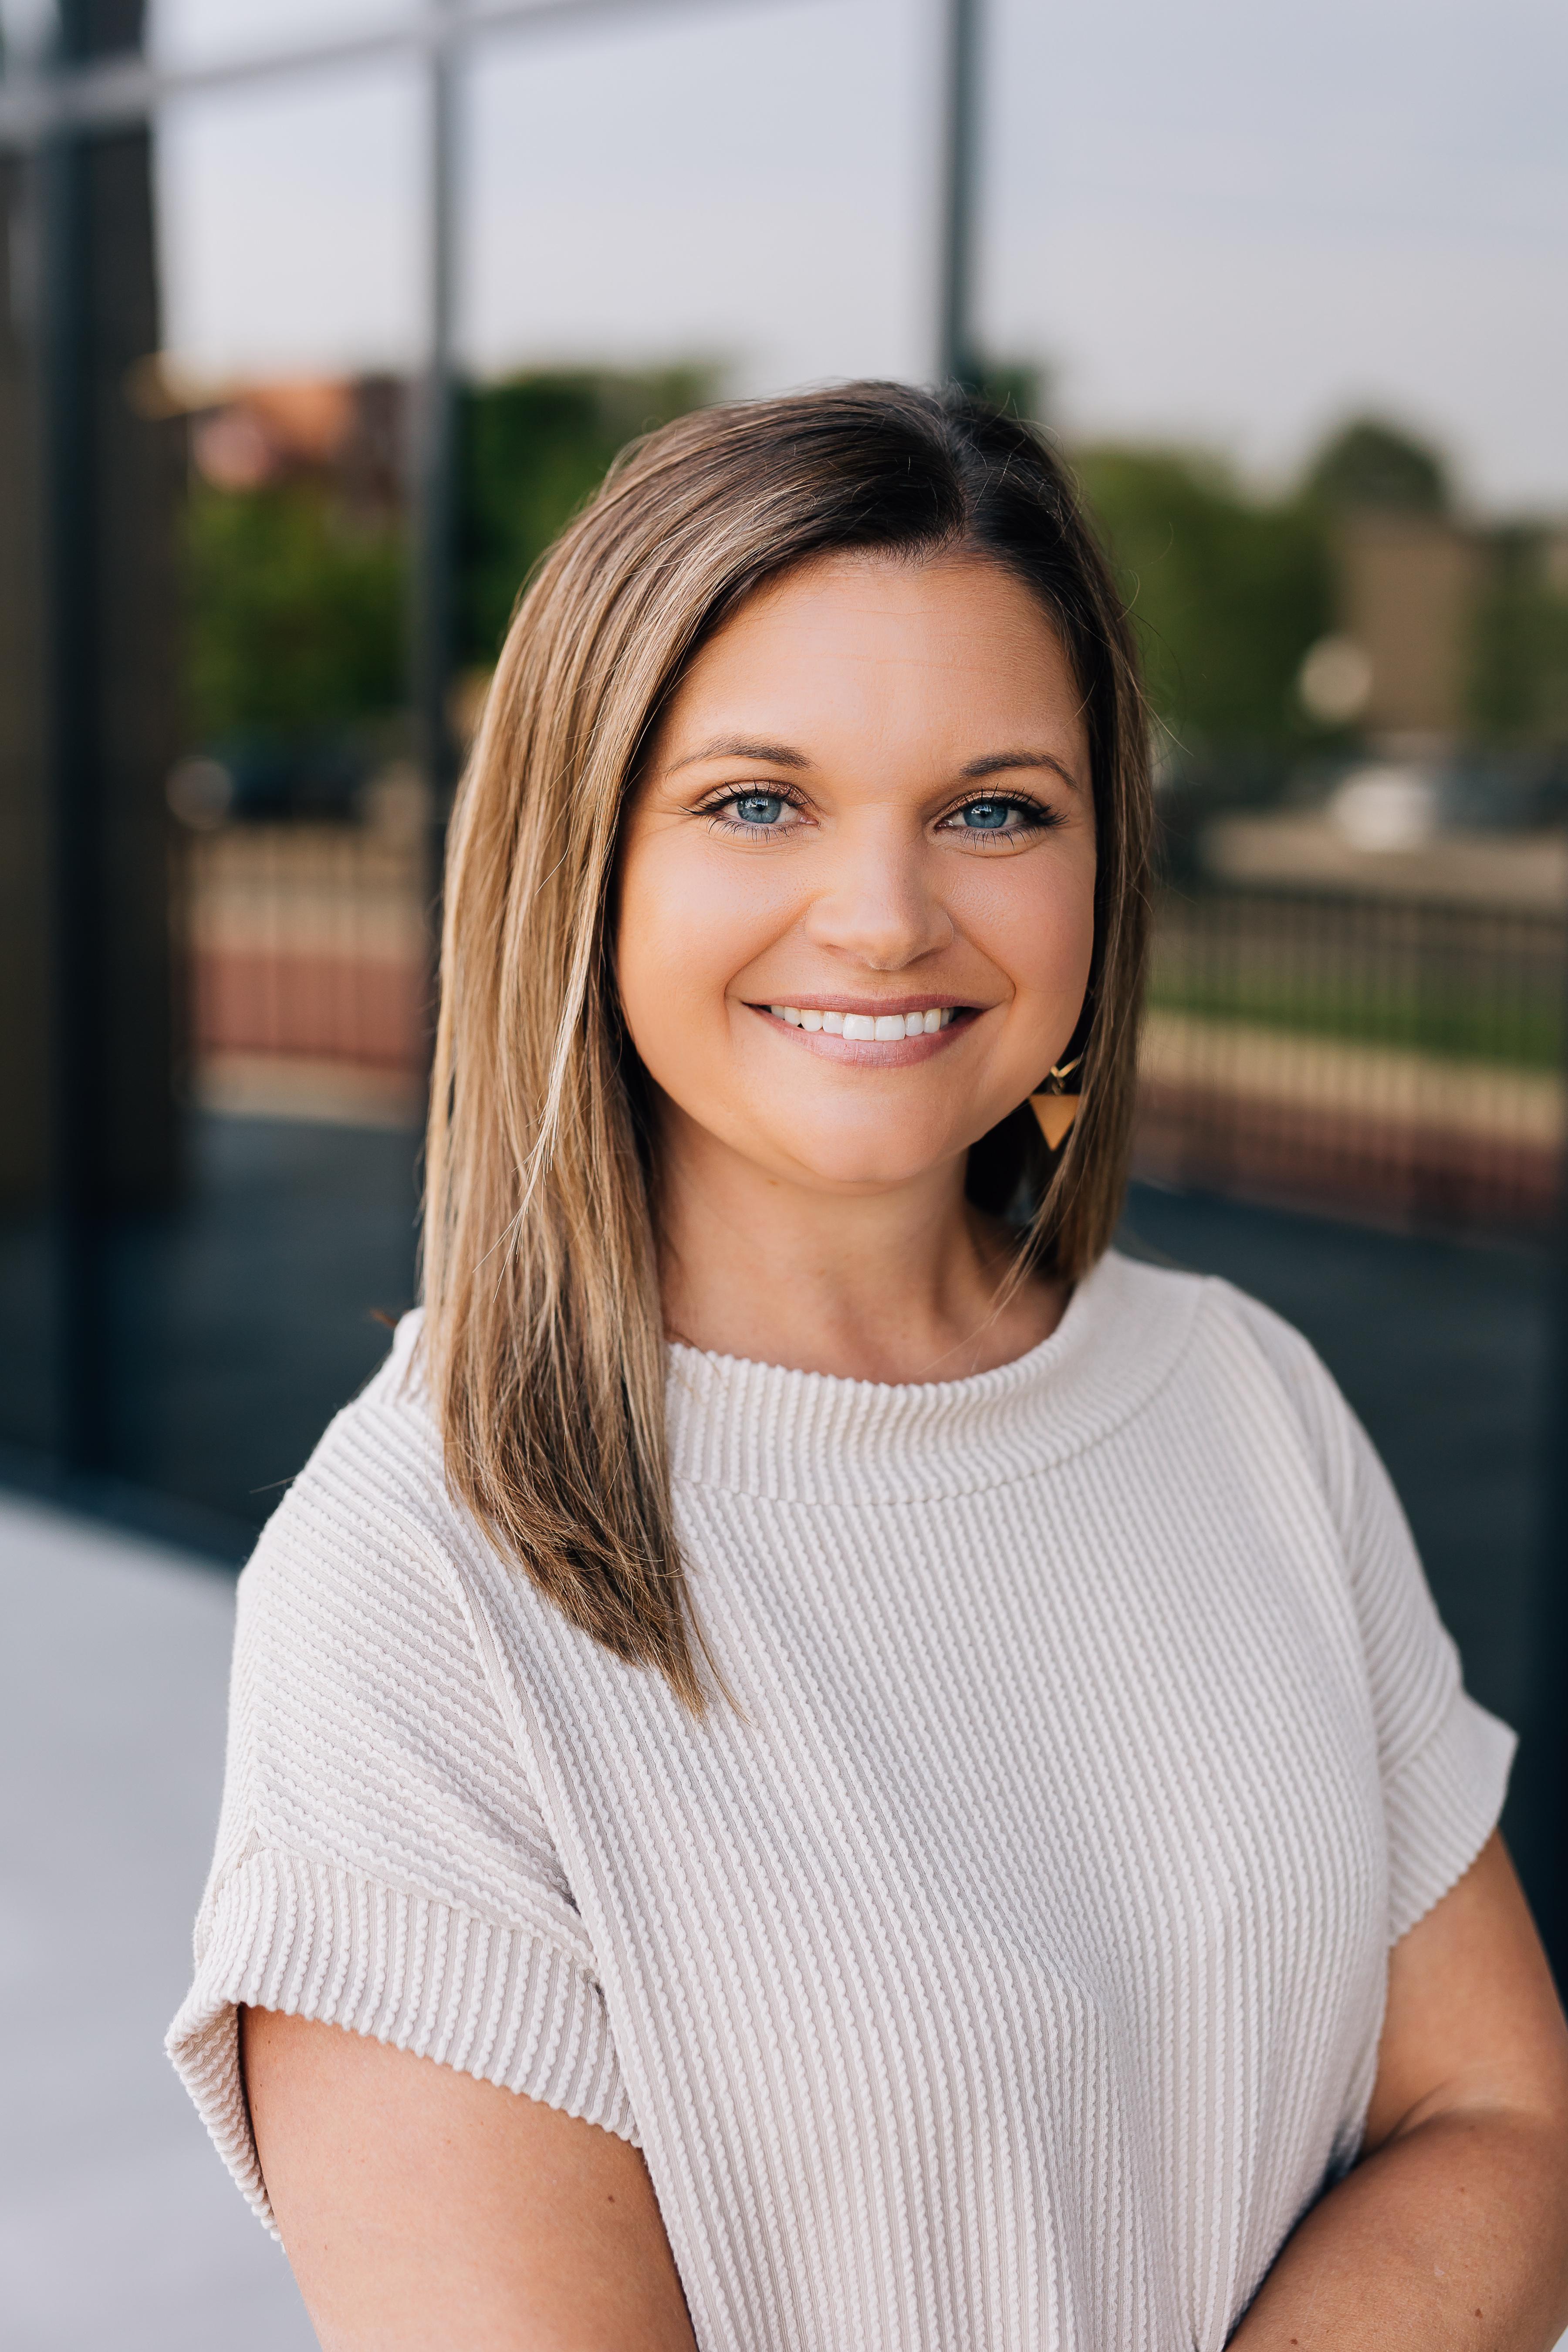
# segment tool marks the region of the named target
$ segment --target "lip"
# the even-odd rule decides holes
[[[907,1068],[934,1057],[970,1032],[973,1023],[956,1021],[936,1032],[887,1041],[851,1039],[824,1031],[810,1032],[774,1019],[767,1005],[749,1004],[748,1008],[795,1046],[842,1066],[880,1070]],[[989,1008],[969,1005],[963,1000],[927,995],[891,999],[817,998],[809,993],[786,1000],[802,1010],[890,1014],[939,1008],[964,1009],[977,1014]]]

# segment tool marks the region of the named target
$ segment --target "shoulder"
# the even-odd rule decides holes
[[[1206,1418],[1219,1417],[1234,1437],[1246,1433],[1270,1453],[1282,1445],[1305,1461],[1314,1481],[1339,1517],[1352,1507],[1359,1454],[1367,1442],[1338,1385],[1309,1340],[1281,1316],[1221,1277],[1158,1265],[1112,1252],[1102,1262],[1092,1280],[1119,1328],[1120,1352],[1129,1359],[1158,1360],[1169,1393],[1200,1402]]]
[[[387,1356],[357,1397],[333,1417],[263,1534],[263,1549],[277,1534],[293,1534],[299,1522],[359,1517],[429,1518],[447,1508],[440,1438],[425,1381],[419,1343],[423,1315],[416,1309],[400,1318]]]
[[[358,1396],[334,1416],[262,1533],[251,1567],[268,1567],[303,1545],[340,1539],[357,1552],[372,1542],[397,1549],[449,1526],[455,1516],[445,1477],[441,1442],[425,1384],[418,1346],[421,1318],[416,1310],[400,1319],[387,1357]]]
[[[1331,1375],[1306,1338],[1276,1312],[1221,1277],[1154,1264],[1111,1250],[1090,1277],[1103,1302],[1114,1315],[1129,1342],[1142,1342],[1157,1334],[1173,1361],[1189,1356],[1254,1380],[1261,1369],[1289,1395],[1294,1404],[1317,1409],[1325,1398],[1339,1395]]]
[[[1212,1276],[1205,1282],[1205,1341],[1237,1391],[1245,1388],[1260,1402],[1260,1390],[1300,1448],[1342,1531],[1358,1510],[1357,1478],[1364,1461],[1374,1461],[1370,1444],[1332,1374],[1306,1337],[1278,1313],[1221,1278]]]
[[[1102,1309],[1112,1315],[1130,1337],[1157,1332],[1182,1350],[1193,1347],[1222,1355],[1228,1349],[1252,1360],[1260,1355],[1278,1377],[1289,1381],[1328,1381],[1330,1377],[1306,1339],[1277,1313],[1221,1277],[1136,1258],[1114,1249],[1108,1252],[1089,1278]]]
[[[268,1664],[270,1682],[335,1679],[340,1698],[357,1688],[365,1699],[388,1696],[393,1686],[447,1677],[472,1654],[462,1601],[460,1562],[476,1534],[447,1490],[440,1440],[421,1380],[417,1349],[419,1318],[404,1317],[388,1357],[360,1395],[335,1416],[268,1523],[240,1580],[237,1637],[241,1662]]]
[[[532,1801],[521,1776],[513,1725],[475,1624],[474,1583],[483,1537],[446,1490],[439,1441],[419,1384],[416,1321],[406,1318],[386,1362],[358,1398],[336,1416],[267,1528],[240,1581],[230,1717],[232,1796],[247,1832],[270,1846],[324,1856],[393,1883],[468,1887],[464,1899],[493,1913],[507,1871],[492,1857],[487,1823],[506,1820],[513,1846]]]
[[[1154,1359],[1167,1376],[1194,1362],[1254,1377],[1265,1367],[1269,1378],[1303,1398],[1334,1387],[1331,1377],[1304,1337],[1275,1312],[1220,1277],[1151,1262],[1113,1249],[1104,1255],[1080,1287],[1079,1300],[1116,1354],[1125,1360]]]

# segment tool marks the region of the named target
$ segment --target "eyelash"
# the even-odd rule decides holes
[[[1016,828],[1009,832],[988,835],[977,828],[967,829],[970,837],[976,839],[1016,840],[1056,828],[1062,822],[1059,814],[1046,804],[1022,793],[973,795],[954,806],[941,822],[943,825],[961,815],[965,808],[982,804],[1000,806],[1016,811],[1021,820]]]
[[[1016,840],[1056,828],[1062,822],[1057,812],[1026,795],[1011,793],[1004,795],[973,795],[951,808],[938,823],[944,827],[966,808],[988,802],[1017,811],[1023,822],[1009,832],[988,834],[978,828],[968,829],[973,840]],[[753,785],[728,788],[700,806],[696,813],[712,819],[712,829],[754,840],[776,837],[777,828],[724,817],[721,812],[746,798],[765,796],[799,810],[804,806],[802,797],[786,786]]]
[[[786,787],[754,783],[738,787],[727,788],[700,807],[697,813],[713,819],[713,829],[750,839],[765,839],[774,835],[777,828],[749,824],[737,819],[722,817],[721,811],[743,799],[756,797],[774,798],[797,810],[803,806],[802,797]]]

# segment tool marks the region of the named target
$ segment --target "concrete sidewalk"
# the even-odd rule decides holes
[[[11,2352],[308,2352],[316,2341],[283,2257],[233,2189],[161,2046],[188,1977],[190,1925],[209,1857],[219,1795],[233,1586],[230,1579],[103,1528],[0,1496],[0,2342]]]

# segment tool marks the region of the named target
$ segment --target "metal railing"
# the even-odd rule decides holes
[[[1143,1047],[1137,1169],[1144,1176],[1190,1188],[1293,1202],[1429,1228],[1545,1232],[1556,1214],[1568,1115],[1563,1073],[1568,1007],[1568,917],[1545,909],[1431,902],[1317,887],[1218,886],[1165,894],[1159,904]],[[187,841],[183,889],[193,1093],[212,1108],[417,1121],[432,997],[424,865],[418,834],[350,824],[237,825]]]
[[[1138,1171],[1163,1181],[1438,1228],[1547,1231],[1556,1214],[1565,1132],[1564,1013],[1568,998],[1568,919],[1555,910],[1426,901],[1289,886],[1214,886],[1164,896],[1159,907],[1143,1047]]]
[[[237,825],[188,840],[183,851],[184,938],[190,1091],[202,1107],[222,1111],[416,1125],[422,1102],[432,993],[424,844],[418,832],[384,834],[353,823]]]

